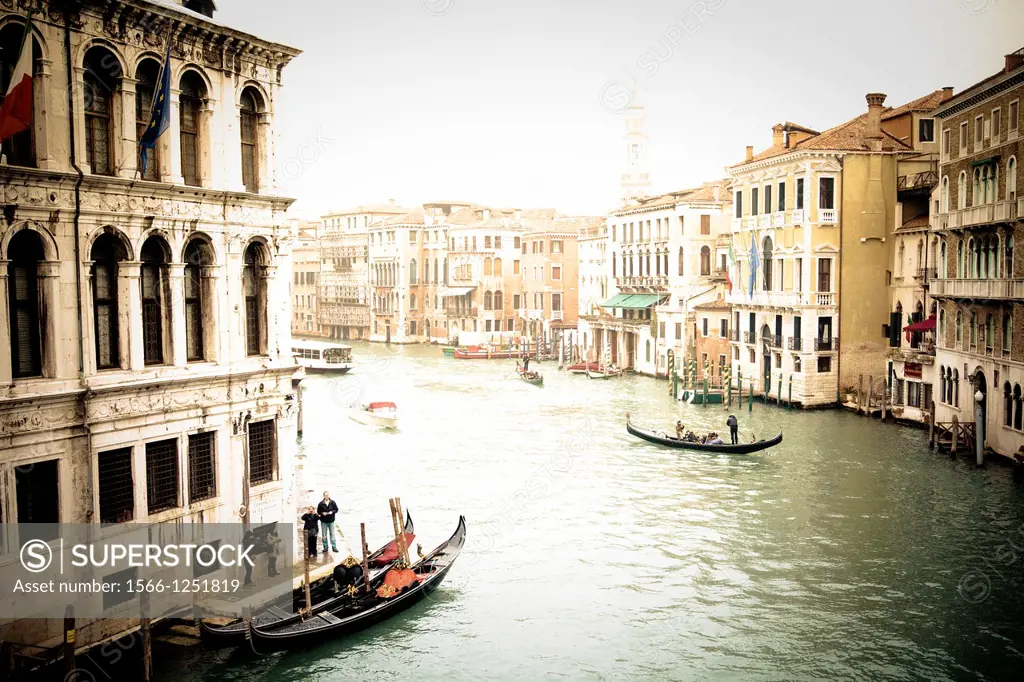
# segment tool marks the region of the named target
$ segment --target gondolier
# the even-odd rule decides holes
[[[728,418],[726,423],[730,430],[731,444],[738,444],[738,421],[735,415],[730,414]]]

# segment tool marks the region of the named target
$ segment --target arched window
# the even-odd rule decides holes
[[[966,171],[962,171],[958,178],[957,193],[958,191],[957,202],[957,207],[961,210],[967,207],[967,176]]]
[[[1014,396],[1014,419],[1013,428],[1021,431],[1024,426],[1024,403],[1022,403],[1022,397],[1021,386],[1015,383],[1013,392]]]
[[[13,378],[42,376],[42,365],[40,314],[40,291],[38,273],[38,263],[44,259],[43,246],[38,234],[28,229],[23,229],[12,238],[8,250],[8,286],[10,338]]]
[[[433,262],[433,280],[435,284],[439,283],[439,261],[436,257]]]
[[[206,94],[205,84],[199,75],[193,71],[187,71],[180,80],[179,114],[182,176],[186,185],[199,186],[201,182],[201,173],[200,160],[203,140],[201,126],[200,114]]]
[[[85,56],[83,79],[86,159],[93,174],[102,175],[114,175],[116,169],[113,143],[117,136],[115,132],[115,118],[114,95],[120,91],[122,74],[119,60],[108,49],[98,46],[90,49]]]
[[[680,245],[678,252],[678,276],[684,276],[684,265],[685,257],[684,248]]]
[[[164,311],[170,309],[171,298],[168,294],[168,272],[169,254],[166,243],[160,237],[150,237],[144,244],[141,251],[141,294],[144,362],[148,365],[164,364],[169,355],[166,351],[165,332],[170,325],[165,324]]]
[[[25,34],[23,24],[19,22],[12,22],[0,29],[0,103],[2,103],[12,85],[12,80],[21,55],[22,42]],[[3,151],[9,165],[32,167],[36,166],[33,140],[35,121],[30,120],[29,128],[3,140]],[[33,74],[41,58],[41,52],[38,43],[33,35],[32,40],[33,49],[29,69]],[[38,82],[32,78],[29,82],[32,92],[31,96],[33,100]],[[34,105],[29,110],[30,119],[34,118]]]
[[[417,298],[415,294],[410,294],[410,311],[418,311],[417,302],[418,304]]]
[[[1007,194],[1007,199],[1010,201],[1016,201],[1017,167],[1017,162],[1015,157],[1011,157],[1007,165],[1007,178],[1006,182]]]
[[[503,267],[501,258],[495,258],[493,266],[493,276],[503,276]]]
[[[965,277],[964,270],[964,243],[962,239],[957,239],[957,269],[956,274],[957,278],[961,279]]]
[[[970,317],[968,334],[969,332],[969,341],[972,348],[977,345],[977,316],[975,312],[971,312]]]
[[[483,266],[483,276],[491,276],[493,271],[492,260],[489,258],[485,258]]]
[[[938,338],[937,340],[940,347],[945,346],[946,326],[946,318],[944,310],[939,310],[938,315]]]
[[[944,176],[942,180],[940,199],[940,213],[948,213],[949,209],[949,180],[948,176]]]
[[[214,264],[212,247],[201,239],[195,237],[187,245],[184,252],[184,295],[186,359],[190,362],[207,360],[207,348],[213,349],[215,336],[206,341],[207,321],[212,332],[215,318],[215,294],[213,290],[214,280],[203,276],[203,268]]]
[[[762,266],[763,288],[766,291],[772,291],[772,267],[773,243],[771,238],[766,236],[763,242],[762,257]],[[702,251],[702,259],[703,257],[703,249]]]
[[[952,385],[953,389],[952,398],[950,404],[955,406],[959,406],[959,378],[958,369],[953,369]]]
[[[982,203],[984,192],[981,170],[980,168],[975,168],[973,175],[973,202],[972,206],[977,206]]]
[[[242,178],[244,186],[248,192],[255,193],[259,191],[259,120],[260,108],[257,92],[252,88],[247,88],[242,94],[240,101],[240,126],[241,148]]]
[[[416,285],[418,282],[417,263],[416,259],[411,259],[409,267],[409,281],[410,285]]]
[[[1004,357],[1009,357],[1012,349],[1012,318],[1010,314],[1004,314],[1002,325],[1002,348]]]
[[[486,290],[484,296],[484,310],[492,310],[493,300],[493,296],[491,290]]]
[[[963,322],[962,311],[958,310],[956,313],[955,322],[955,348],[963,348],[963,333],[962,326]]]
[[[127,254],[123,245],[117,238],[109,234],[105,234],[97,238],[92,247],[90,257],[93,263],[92,268],[93,319],[96,353],[96,368],[101,370],[121,367],[120,342],[118,324],[119,305],[118,298],[119,263],[127,260]]]
[[[267,282],[265,274],[265,266],[269,264],[269,258],[265,246],[258,242],[252,242],[246,249],[243,260],[243,291],[245,306],[246,347],[248,356],[253,356],[266,354],[268,346],[267,313]]]
[[[499,291],[494,292],[493,300],[493,304],[494,310],[499,311],[503,311],[503,296],[502,291],[498,290]]]
[[[991,354],[994,342],[994,322],[993,315],[990,313],[986,315],[985,326],[985,341],[986,351]]]
[[[700,272],[701,276],[709,276],[711,273],[711,253],[708,246],[702,246],[700,252]]]
[[[940,259],[938,276],[945,279],[948,275],[947,262],[947,251],[946,242],[942,241],[940,244]]]
[[[946,402],[946,388],[947,384],[946,371],[945,366],[940,365],[940,369],[939,374],[940,381],[939,402]]]
[[[1004,426],[1012,427],[1014,411],[1014,404],[1011,386],[1009,382],[1005,382],[1003,387],[1004,407]]]
[[[142,139],[152,119],[155,96],[158,88],[157,82],[161,67],[159,63],[152,59],[147,59],[140,63],[136,71],[136,77],[138,81],[136,85],[136,143]],[[159,155],[158,146],[149,151],[145,170],[142,172],[142,148],[139,146],[139,154],[138,167],[140,171],[140,177],[145,180],[159,181]]]

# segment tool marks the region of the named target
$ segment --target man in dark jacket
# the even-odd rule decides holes
[[[735,415],[730,415],[727,419],[727,424],[730,430],[731,442],[733,444],[738,444],[738,421]]]
[[[306,514],[302,515],[301,519],[304,523],[304,528],[307,538],[307,548],[308,556],[313,557],[317,557],[317,538],[319,523],[319,516],[314,510],[314,506],[308,506]]]
[[[323,495],[323,500],[318,504],[317,512],[320,518],[322,538],[321,537],[323,553],[328,553],[328,539],[329,537],[331,550],[336,554],[338,551],[336,544],[334,524],[338,507],[336,503],[330,498],[329,494],[326,490]]]

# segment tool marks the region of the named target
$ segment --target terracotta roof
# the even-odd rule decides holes
[[[375,226],[386,225],[398,225],[413,224],[417,225],[424,224],[424,213],[421,208],[407,214],[393,217],[374,223]]]
[[[802,132],[814,135],[820,134],[819,131],[787,121],[783,125],[783,130],[790,132]]]
[[[719,297],[714,301],[694,306],[694,310],[701,311],[712,311],[727,310],[731,309],[730,304],[726,303],[723,298]]]
[[[939,89],[917,99],[895,108],[887,109],[882,116],[883,121],[898,117],[913,112],[929,112],[934,110],[947,99],[946,94],[944,89]]]
[[[730,181],[723,179],[705,183],[701,186],[691,191],[679,198],[679,203],[694,202],[705,202],[716,201],[715,196],[716,187],[718,192],[718,201],[731,201],[731,193],[729,190]]]
[[[326,218],[336,216],[362,214],[372,214],[376,213],[391,214],[405,214],[418,210],[414,208],[400,206],[390,203],[385,203],[381,204],[373,204],[357,206],[350,209],[338,211],[332,211],[324,216]]]
[[[922,215],[914,218],[910,219],[903,223],[900,229],[926,228],[930,226],[929,215]]]

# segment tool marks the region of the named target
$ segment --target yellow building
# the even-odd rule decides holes
[[[755,156],[750,146],[745,161],[729,169],[734,185],[733,246],[737,262],[730,269],[734,289],[726,299],[733,307],[732,355],[735,378],[741,372],[745,387],[752,381],[755,391],[777,398],[780,384],[787,399],[792,378],[792,400],[806,407],[836,403],[841,391],[858,384],[859,375],[881,377],[889,344],[883,332],[889,320],[890,299],[888,276],[892,258],[891,221],[896,212],[898,160],[915,152],[912,143],[903,141],[883,124],[885,95],[874,93],[867,95],[868,111],[823,133],[790,123],[774,125],[771,147]]]

